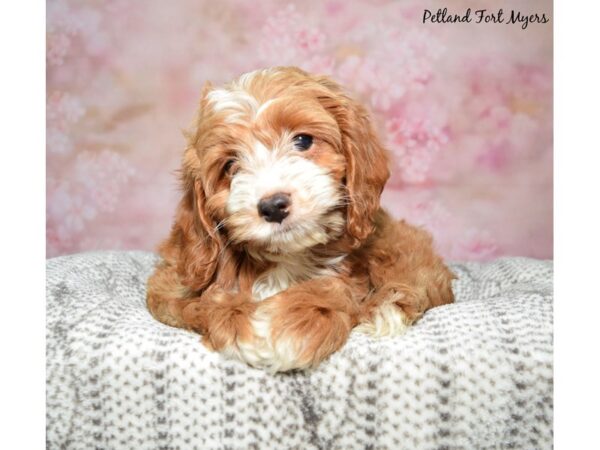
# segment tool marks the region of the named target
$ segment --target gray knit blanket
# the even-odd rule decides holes
[[[166,326],[153,319],[145,307],[145,285],[158,256],[143,252],[97,252],[53,258],[47,261],[47,449],[474,449],[495,448],[539,449],[552,447],[553,396],[553,345],[552,262],[520,258],[504,258],[488,263],[454,264],[456,303],[432,309],[402,337],[376,339],[354,332],[345,346],[315,370],[273,375],[206,350],[194,333]]]

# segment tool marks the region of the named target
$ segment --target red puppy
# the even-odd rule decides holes
[[[161,246],[162,261],[148,283],[148,305],[152,315],[165,324],[197,331],[209,347],[271,371],[313,367],[343,345],[354,326],[373,335],[399,334],[431,307],[452,302],[452,274],[433,250],[431,237],[424,231],[393,219],[380,208],[380,195],[389,176],[388,156],[374,132],[365,109],[328,78],[310,75],[296,68],[277,67],[248,73],[223,88],[205,87],[195,125],[184,154],[182,171],[183,193],[169,238]]]

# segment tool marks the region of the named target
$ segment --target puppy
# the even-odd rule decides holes
[[[312,75],[293,67],[277,67],[248,73],[223,88],[204,87],[198,113],[183,156],[182,175],[183,193],[169,237],[160,248],[162,259],[148,283],[147,306],[154,317],[165,324],[199,332],[206,347],[273,372],[314,367],[343,345],[354,327],[375,336],[400,334],[429,308],[454,301],[450,282],[454,277],[434,251],[429,233],[393,219],[380,206],[380,195],[389,176],[388,156],[375,133],[364,108],[327,77]]]

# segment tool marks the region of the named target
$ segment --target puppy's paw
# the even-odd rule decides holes
[[[343,312],[312,304],[291,304],[274,299],[263,302],[253,314],[251,320],[254,335],[252,340],[238,340],[237,347],[240,358],[253,366],[263,368],[272,372],[277,372],[314,367],[331,354],[340,348],[346,340],[352,325],[350,316]]]
[[[252,316],[250,320],[253,334],[250,339],[238,339],[236,343],[235,349],[229,349],[242,360],[254,367],[261,368],[273,372],[281,372],[294,369],[303,369],[309,366],[309,361],[301,356],[297,345],[288,339],[282,339],[279,335],[277,339],[273,339],[273,323],[272,312],[269,308],[263,307],[259,307]]]
[[[374,337],[396,336],[404,334],[410,325],[410,321],[402,309],[394,303],[386,303],[374,309],[368,319],[358,325],[355,329],[357,332]]]
[[[355,329],[357,332],[375,337],[396,336],[404,334],[410,325],[415,319],[413,307],[417,300],[414,293],[402,285],[394,283],[390,283],[377,291],[369,298],[364,306],[364,311],[359,324]]]
[[[205,292],[200,300],[185,307],[183,311],[183,318],[189,328],[203,335],[202,340],[203,344],[210,349],[220,351],[232,346],[240,339],[249,339],[253,336],[250,318],[257,307],[249,297],[236,293],[230,293],[220,289],[212,289]]]

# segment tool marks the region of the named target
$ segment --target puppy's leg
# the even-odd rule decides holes
[[[234,345],[236,339],[250,339],[251,333],[249,318],[255,309],[255,305],[248,296],[238,293],[230,293],[215,287],[210,287],[199,296],[192,293],[180,283],[180,279],[174,268],[165,263],[159,267],[149,280],[148,285],[148,306],[151,313],[156,319],[170,326],[192,330],[203,335],[203,343],[208,347],[215,350],[223,350]]]
[[[369,274],[374,292],[365,300],[358,330],[377,336],[403,333],[407,326],[422,316],[426,310],[436,306],[453,302],[454,298],[451,287],[451,282],[454,276],[434,250],[431,236],[423,230],[409,225],[404,222],[396,222],[381,210],[376,221],[377,229],[368,248]]]
[[[344,344],[351,330],[358,320],[359,304],[352,294],[352,289],[341,279],[330,277],[323,277],[304,282],[294,286],[259,303],[251,319],[254,337],[250,339],[238,339],[237,343],[241,358],[253,366],[262,367],[275,372],[314,367]]]
[[[147,305],[149,310],[155,319],[170,326],[181,328],[189,328],[189,324],[185,322],[182,316],[182,312],[185,307],[200,300],[200,297],[189,291],[189,289],[181,284],[179,276],[174,267],[163,261],[149,279],[147,285]]]

